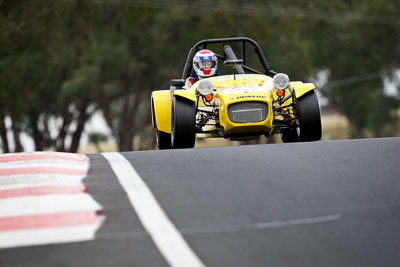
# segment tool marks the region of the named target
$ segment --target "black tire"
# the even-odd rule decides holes
[[[296,129],[289,129],[291,130],[287,130],[281,133],[281,138],[283,143],[286,143],[299,142],[299,138]]]
[[[320,110],[317,96],[314,90],[312,90],[296,100],[297,105],[297,110],[299,126],[299,139],[301,142],[312,141],[316,141],[321,139],[322,133],[321,121]]]
[[[195,144],[195,132],[196,112],[195,103],[189,100],[175,96],[172,103],[171,120],[171,142],[173,148],[193,148]]]
[[[172,149],[171,138],[171,134],[160,131],[156,128],[156,140],[157,146],[160,150],[167,149]]]
[[[155,114],[154,107],[154,103],[152,100],[152,112],[154,124],[154,127],[156,131],[156,143],[157,147],[161,150],[166,149],[172,149],[171,138],[171,134],[164,132],[158,130]]]

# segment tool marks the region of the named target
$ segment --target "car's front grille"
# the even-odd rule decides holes
[[[263,102],[253,101],[248,101],[246,102],[242,102],[231,104],[228,108],[228,112],[229,118],[232,122],[239,123],[253,123],[262,121],[267,118],[268,112],[267,104]]]

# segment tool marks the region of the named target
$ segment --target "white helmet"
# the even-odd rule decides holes
[[[202,49],[196,53],[193,59],[193,67],[197,75],[197,76],[204,77],[208,77],[213,76],[216,74],[217,66],[217,56],[210,50],[206,49]]]

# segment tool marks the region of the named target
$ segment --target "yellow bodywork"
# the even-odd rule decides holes
[[[161,90],[157,91],[153,91],[151,96],[152,100],[152,118],[153,128],[157,127],[159,131],[165,132],[167,133],[171,133],[171,115],[172,99],[170,90]],[[181,97],[186,98],[196,103],[196,96],[194,90],[175,90],[173,95],[176,95]]]
[[[314,89],[315,89],[315,85],[312,83],[293,82],[292,82],[290,84],[294,90],[295,92],[296,97],[299,98],[308,92]]]
[[[268,133],[272,132],[274,115],[272,101],[277,99],[271,77],[259,74],[239,74],[235,75],[229,75],[206,78],[213,83],[214,89],[212,104],[219,106],[219,120],[225,134],[247,133],[260,132]],[[189,89],[174,90],[172,94],[170,90],[153,91],[152,96],[152,109],[153,127],[157,127],[159,131],[171,133],[171,115],[172,97],[177,96],[185,98],[194,102],[197,102],[196,91],[198,81]],[[264,121],[253,123],[235,123],[229,120],[228,113],[228,105],[244,101],[258,101],[267,103],[268,109],[268,113],[267,117]],[[291,82],[290,84],[295,93],[296,97],[299,98],[316,87],[311,83]],[[212,137],[216,137],[214,134],[196,134],[196,138]],[[206,107],[200,97],[199,106]],[[290,98],[285,104],[292,103]],[[202,129],[205,130],[212,130],[212,128]]]

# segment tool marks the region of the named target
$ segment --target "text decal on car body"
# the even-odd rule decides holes
[[[252,98],[265,99],[266,97],[267,96],[257,95],[244,95],[236,97],[236,99],[245,99]]]

